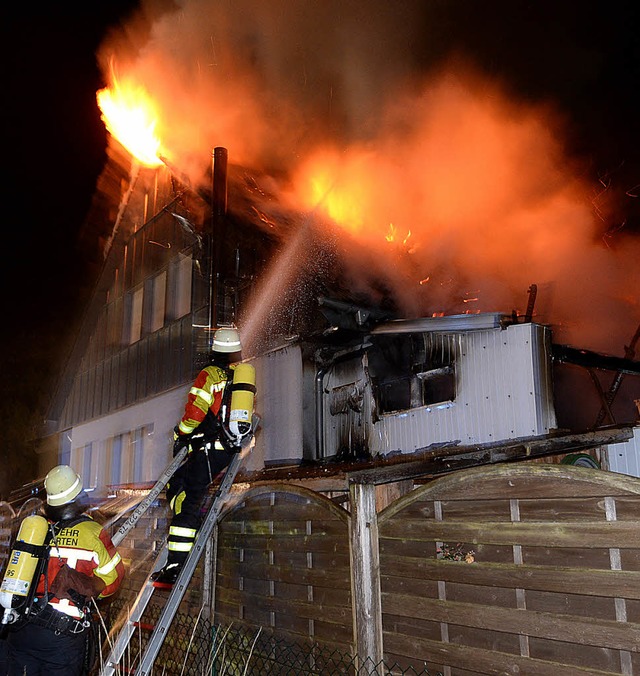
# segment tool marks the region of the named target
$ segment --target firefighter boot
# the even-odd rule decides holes
[[[182,563],[174,562],[169,562],[160,570],[152,574],[151,579],[153,587],[164,589],[171,589],[175,583],[182,569]]]
[[[176,525],[172,522],[169,528],[169,532],[167,544],[168,554],[167,563],[163,568],[152,575],[151,580],[154,587],[169,589],[174,585],[193,546],[195,537],[197,532],[197,528]],[[178,515],[175,520],[181,519],[183,515]]]
[[[165,566],[151,575],[151,584],[158,589],[171,589],[176,582],[184,564],[186,557],[181,558],[183,559],[178,560],[170,558],[165,565]]]

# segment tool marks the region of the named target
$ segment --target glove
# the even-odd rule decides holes
[[[173,457],[175,458],[176,456],[184,447],[189,445],[191,439],[191,435],[180,434],[179,429],[177,425],[174,429]]]
[[[78,605],[85,605],[77,602],[81,600],[79,597],[86,599],[100,596],[106,585],[103,580],[94,575],[87,575],[69,567],[66,563],[61,568],[51,584],[51,591],[58,599],[67,599],[71,600]]]

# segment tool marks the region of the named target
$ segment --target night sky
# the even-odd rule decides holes
[[[3,318],[0,400],[0,453],[4,458],[0,489],[0,497],[7,497],[9,490],[38,477],[30,440],[43,419],[64,350],[73,338],[72,327],[77,322],[92,283],[93,263],[87,263],[87,252],[78,252],[77,238],[104,162],[107,136],[95,102],[95,92],[105,85],[94,56],[107,26],[126,14],[127,2],[98,3],[85,13],[72,12],[57,5],[8,10],[5,14],[2,67],[3,97],[2,145],[4,149],[2,267],[2,294],[0,300]]]
[[[2,307],[3,313],[2,388],[0,392],[0,452],[7,458],[7,472],[0,484],[0,497],[6,497],[7,489],[35,478],[36,470],[29,442],[44,412],[65,352],[95,277],[98,243],[94,251],[79,248],[79,237],[105,157],[107,137],[95,100],[95,92],[106,84],[94,56],[108,27],[126,18],[135,3],[121,1],[95,4],[77,13],[56,5],[5,12],[2,67],[3,105],[3,170]],[[567,153],[580,159],[585,179],[616,196],[602,229],[614,231],[621,228],[640,237],[640,18],[637,2],[556,2],[429,0],[424,32],[429,36],[415,51],[415,66],[428,68],[453,50],[461,51],[485,72],[504,81],[518,97],[533,102],[553,102],[568,119]],[[401,13],[404,1],[393,3]]]

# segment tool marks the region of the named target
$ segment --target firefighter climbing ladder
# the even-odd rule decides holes
[[[217,490],[210,508],[199,530],[193,547],[175,583],[151,635],[136,672],[136,676],[148,676],[186,590],[187,586],[193,575],[202,553],[219,517],[222,508],[241,464],[245,451],[234,455]],[[117,666],[122,658],[149,602],[155,590],[151,580],[152,574],[162,568],[167,558],[167,551],[165,546],[157,557],[153,570],[148,576],[110,653],[101,672],[101,676],[111,676],[116,673]]]

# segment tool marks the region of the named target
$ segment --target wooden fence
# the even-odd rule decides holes
[[[449,676],[477,674],[515,674],[519,676],[640,675],[640,479],[598,470],[563,465],[516,463],[461,470],[414,489],[380,508],[382,486],[351,482],[348,500],[333,500],[320,493],[285,483],[255,486],[237,493],[223,513],[180,611],[208,617],[215,624],[264,629],[293,642],[310,641],[378,663],[397,664],[400,669],[423,668]],[[151,563],[150,551],[161,546],[168,520],[165,505],[159,500],[120,546],[130,576],[121,592],[124,608],[135,595]],[[386,495],[394,495],[394,485],[388,485]]]
[[[384,654],[421,658],[449,673],[524,674],[557,676],[600,673],[640,674],[640,480],[596,470],[552,465],[503,465],[455,473],[403,497],[378,515]],[[461,561],[442,558],[446,545],[449,553],[462,555]]]
[[[213,620],[265,627],[297,641],[303,637],[350,648],[359,655],[403,666],[424,665],[447,674],[526,674],[564,676],[583,674],[640,674],[640,479],[572,466],[515,464],[460,471],[412,491],[376,514],[374,486],[352,485],[350,513],[320,495],[304,489],[264,486],[249,490],[242,501],[226,513],[219,526]]]

